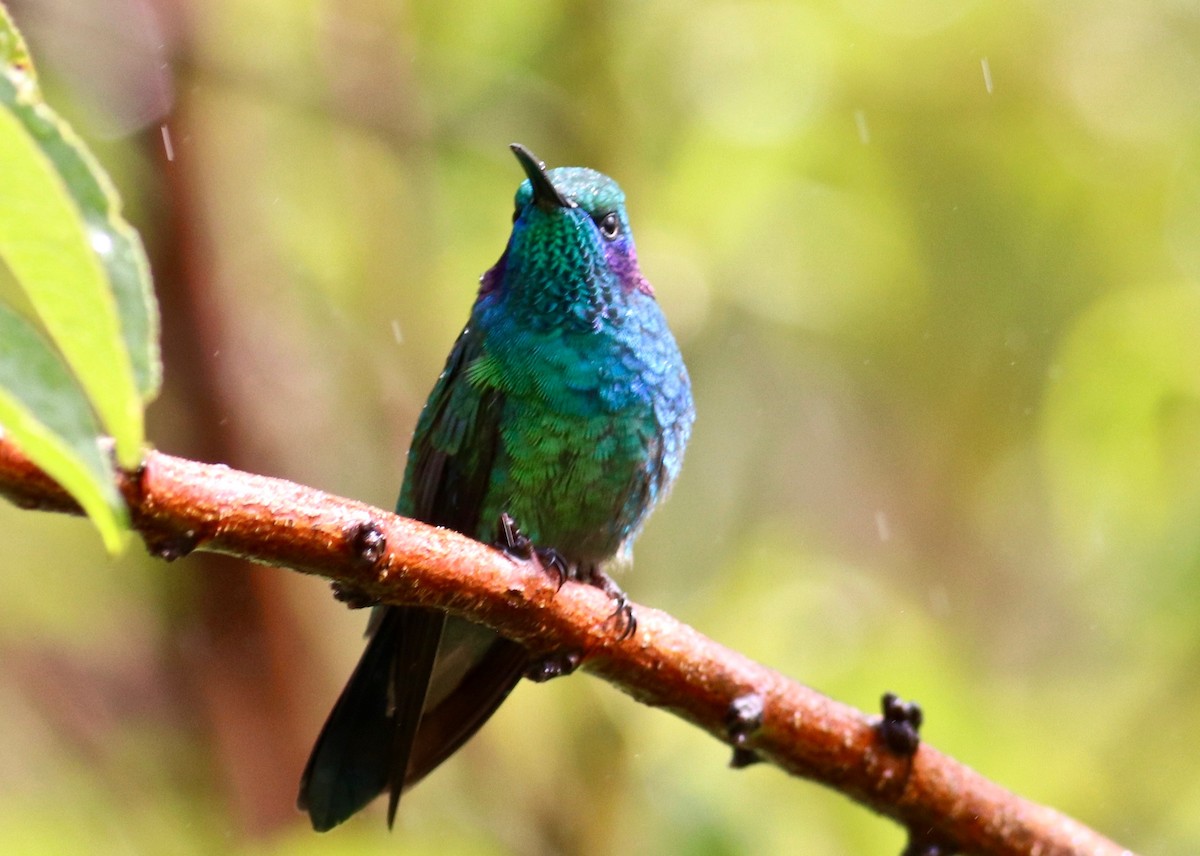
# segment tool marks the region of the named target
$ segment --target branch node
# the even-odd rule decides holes
[[[731,768],[740,769],[757,763],[763,760],[748,745],[750,737],[762,727],[765,705],[763,698],[758,692],[749,692],[736,697],[728,707],[725,721],[727,734],[734,750],[730,762]]]
[[[734,747],[729,763],[730,769],[743,769],[763,762],[763,758],[759,754],[752,750],[739,747]]]
[[[143,531],[143,540],[150,555],[168,562],[172,562],[185,557],[195,550],[201,541],[200,535],[195,529],[188,529],[181,532],[169,532]]]
[[[381,525],[373,519],[367,519],[347,526],[347,535],[356,566],[367,568],[375,568],[386,553],[387,543],[386,535]]]
[[[526,668],[524,675],[529,680],[540,683],[568,675],[577,670],[583,659],[583,652],[577,649],[566,649],[534,660]]]
[[[375,597],[369,594],[365,590],[344,581],[334,580],[330,585],[334,598],[338,601],[345,604],[350,609],[359,609],[377,606],[381,602]]]
[[[907,843],[900,856],[952,856],[959,852],[958,848],[933,837],[933,830],[927,830],[920,834],[910,828]]]
[[[896,693],[886,692],[881,698],[883,717],[878,726],[878,731],[885,745],[894,753],[903,757],[910,757],[916,752],[920,742],[919,730],[923,722],[923,712],[917,701],[903,702]]]

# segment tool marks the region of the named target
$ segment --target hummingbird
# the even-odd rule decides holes
[[[638,262],[621,188],[610,177],[589,168],[562,167],[549,170],[523,145],[510,146],[527,177],[517,189],[511,234],[502,256],[482,277],[472,310],[417,421],[396,513],[491,542],[502,520],[566,576],[603,587],[626,610],[624,597],[603,568],[629,562],[631,545],[652,509],[668,492],[679,471],[695,415],[690,380],[674,337]],[[298,804],[318,831],[330,830],[388,790],[388,825],[392,826],[401,794],[446,760],[486,722],[519,681],[533,660],[528,650],[485,627],[433,608],[381,605],[372,609],[365,651],[325,723],[302,776]],[[636,626],[629,612],[626,633]]]

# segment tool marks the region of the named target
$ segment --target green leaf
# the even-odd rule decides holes
[[[136,233],[120,215],[120,203],[106,174],[76,135],[42,100],[26,48],[6,12],[0,7],[0,195],[0,259],[6,264],[116,444],[118,460],[125,466],[137,465],[143,448],[143,405],[157,393],[161,373],[158,350],[158,320],[144,250]]]
[[[98,528],[107,548],[114,552],[123,545],[122,531],[127,528],[126,509],[115,487],[114,472],[100,444],[98,426],[89,403],[59,356],[26,319],[0,303],[0,423],[27,455],[79,503]]]

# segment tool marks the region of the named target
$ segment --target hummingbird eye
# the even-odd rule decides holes
[[[515,223],[519,218],[521,214],[521,208],[517,207],[514,211],[512,217],[512,222]]]
[[[610,212],[603,217],[598,223],[599,230],[604,238],[610,240],[614,239],[619,232],[620,228],[619,218],[615,212]]]

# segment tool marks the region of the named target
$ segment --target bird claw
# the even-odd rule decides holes
[[[623,591],[617,598],[617,605],[610,618],[620,629],[616,641],[621,642],[633,637],[636,633],[638,623],[634,611]]]
[[[593,566],[587,570],[583,581],[599,589],[616,602],[616,607],[608,619],[614,622],[619,631],[616,642],[622,642],[632,637],[636,632],[638,623],[632,606],[627,595],[611,577],[597,567]]]
[[[534,548],[531,540],[520,531],[514,519],[508,513],[502,513],[498,521],[495,545],[510,558],[520,561],[527,561],[534,557]]]
[[[534,548],[534,556],[543,570],[553,575],[556,581],[556,591],[561,590],[563,584],[571,575],[570,567],[560,554],[552,548]]]
[[[536,561],[541,569],[554,577],[556,582],[556,591],[560,590],[565,580],[572,576],[571,566],[554,548],[537,547],[528,536],[521,532],[514,519],[508,513],[501,513],[497,527],[496,546],[510,558],[519,561]]]

